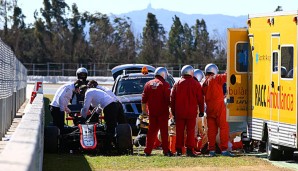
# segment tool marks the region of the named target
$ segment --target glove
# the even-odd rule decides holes
[[[204,112],[200,112],[199,115],[199,117],[204,117]]]
[[[142,120],[144,118],[148,117],[148,114],[147,113],[143,113],[143,112],[139,115],[139,119]]]

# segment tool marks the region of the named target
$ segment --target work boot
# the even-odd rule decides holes
[[[182,154],[182,149],[176,149],[176,156],[181,156]]]
[[[196,153],[195,155],[192,149],[187,149],[186,154],[186,156],[191,157],[197,157]]]
[[[210,157],[215,157],[216,155],[215,151],[210,151],[209,154]]]
[[[235,157],[235,154],[230,153],[232,152],[226,151],[224,151],[220,154],[223,156]]]
[[[203,154],[199,151],[193,151],[194,154],[197,155],[197,156]]]
[[[152,155],[150,153],[146,153],[145,151],[145,156],[148,157]]]
[[[164,153],[164,156],[172,157],[174,154],[170,151],[166,152],[168,153]]]

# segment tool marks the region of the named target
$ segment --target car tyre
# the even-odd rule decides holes
[[[284,150],[283,151],[282,160],[287,160],[285,161],[289,160],[293,160],[294,158],[294,150],[286,149]]]
[[[129,124],[119,124],[116,128],[116,146],[119,154],[132,154],[133,152],[133,147],[132,132],[131,128]]]
[[[274,161],[280,161],[282,156],[282,151],[278,149],[273,147],[269,140],[269,136],[267,139],[266,148],[267,155],[269,160]]]

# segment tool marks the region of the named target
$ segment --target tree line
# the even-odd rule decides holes
[[[99,12],[95,13],[83,12],[79,12],[79,8],[75,3],[70,6],[63,0],[43,0],[43,7],[34,11],[34,23],[27,24],[24,20],[27,17],[22,13],[22,9],[17,5],[17,0],[7,0],[2,2],[0,9],[0,16],[3,26],[0,31],[1,38],[5,43],[11,47],[15,54],[22,63],[43,63],[47,62],[62,63],[142,63],[150,64],[163,63],[185,64],[204,63],[223,61],[226,59],[225,41],[218,36],[216,39],[211,39],[207,29],[207,25],[204,19],[197,19],[195,24],[191,26],[180,21],[179,17],[175,16],[172,19],[173,23],[168,34],[152,12],[147,14],[146,23],[140,36],[134,35],[131,26],[132,24],[130,19],[126,17],[122,18],[114,16],[108,16]],[[86,27],[90,29],[85,31]]]

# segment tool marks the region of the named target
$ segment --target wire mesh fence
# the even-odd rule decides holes
[[[20,107],[26,99],[27,74],[27,70],[23,64],[16,58],[12,50],[0,39],[0,134],[2,138],[10,126],[14,117],[15,117],[16,112]]]
[[[48,62],[48,63],[41,64],[31,63],[24,63],[28,71],[28,75],[33,76],[75,76],[76,74],[76,70],[80,67],[85,67],[88,71],[88,75],[91,76],[111,76],[111,70],[116,66],[123,64],[124,63],[90,63],[86,64],[68,63],[52,63]],[[162,66],[167,68],[170,74],[171,74],[175,77],[179,77],[181,68],[187,64],[177,64],[165,63],[162,63],[158,64],[150,64],[155,67],[159,67]],[[221,71],[224,71],[226,68],[226,62],[220,61],[216,63]],[[204,68],[206,64],[202,64],[196,63],[198,64],[191,64],[194,68],[204,70]]]

